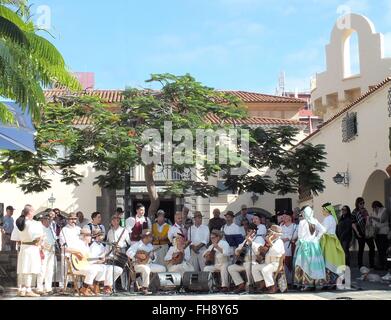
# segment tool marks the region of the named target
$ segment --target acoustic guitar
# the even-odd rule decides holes
[[[136,253],[135,258],[137,264],[144,264],[142,265],[148,264],[148,263],[150,259],[150,255],[155,252],[160,250],[163,247],[161,246],[160,246],[156,248],[149,252],[148,252],[141,250],[140,250]]]
[[[77,271],[85,270],[90,264],[91,266],[91,262],[103,260],[105,259],[105,257],[91,258],[88,257],[90,256],[83,256],[82,260],[78,258],[77,255],[73,254],[71,254],[71,261],[73,268]]]

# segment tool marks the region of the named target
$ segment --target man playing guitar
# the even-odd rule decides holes
[[[114,266],[106,261],[106,256],[110,254],[112,250],[109,246],[105,247],[102,243],[104,237],[104,233],[96,228],[93,233],[93,238],[95,241],[91,244],[90,249],[91,252],[90,257],[93,258],[97,258],[96,264],[103,264],[105,271],[103,275],[102,274],[100,278],[96,278],[97,282],[94,286],[94,293],[99,295],[100,291],[99,282],[104,282],[103,294],[111,294],[112,290],[113,284],[119,277],[123,273],[123,268],[115,265]],[[99,257],[102,260],[98,260]]]
[[[166,267],[164,266],[152,263],[155,259],[153,246],[151,242],[153,241],[152,233],[148,230],[143,230],[141,236],[141,240],[132,245],[127,252],[128,257],[133,261],[134,265],[134,271],[137,273],[141,273],[142,283],[142,293],[146,295],[151,293],[148,290],[150,282],[150,273],[162,273],[166,271]]]
[[[170,272],[175,272],[179,273],[183,276],[184,272],[190,272],[195,271],[194,266],[190,263],[191,259],[190,247],[186,246],[185,236],[181,233],[177,233],[174,239],[174,245],[170,247],[164,259],[167,263],[169,273]]]
[[[80,291],[80,294],[84,296],[95,296],[93,284],[95,279],[101,279],[105,274],[105,269],[104,265],[99,264],[83,263],[80,267],[76,267],[76,266],[72,264],[73,273],[79,275],[85,276],[83,286]],[[89,259],[91,253],[89,245],[92,239],[91,235],[91,231],[88,229],[82,229],[80,233],[80,239],[71,242],[68,248],[66,248],[66,252],[71,254],[75,256],[77,261],[84,261]]]
[[[253,277],[257,287],[261,292],[266,286],[269,294],[273,294],[277,292],[277,288],[274,281],[273,277],[273,273],[277,271],[279,266],[281,257],[285,254],[284,242],[280,239],[283,234],[282,228],[277,225],[272,225],[266,237],[266,242],[265,246],[268,250],[265,256],[265,263],[259,264],[254,265],[252,272]]]
[[[210,272],[214,272],[219,271],[221,276],[221,292],[228,292],[228,269],[230,253],[230,247],[227,241],[223,240],[223,235],[222,231],[218,230],[212,230],[210,238],[212,244],[209,247],[204,254],[204,258],[206,259],[205,266],[203,271]]]
[[[239,272],[246,271],[248,285],[250,285],[252,277],[252,268],[256,263],[256,255],[259,247],[264,245],[264,241],[262,237],[257,236],[258,227],[254,224],[250,223],[247,233],[247,237],[241,245],[239,245],[235,252],[237,262],[235,264],[228,266],[228,271],[232,278],[236,287],[234,291],[236,293],[244,292],[246,288],[246,284]],[[244,254],[244,262],[240,259]]]

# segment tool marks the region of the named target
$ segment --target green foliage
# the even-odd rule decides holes
[[[36,30],[34,24],[30,21],[29,12],[27,5],[27,1],[8,0],[2,0],[0,3],[0,96],[14,100],[22,106],[24,110],[28,107],[35,120],[40,120],[41,109],[45,101],[42,87],[46,87],[54,84],[68,87],[76,90],[80,89],[80,85],[76,79],[69,73],[65,65],[64,59],[57,49],[46,39],[36,34]],[[5,108],[0,108],[0,120],[3,122],[10,122],[13,120],[5,112]],[[12,7],[16,12],[11,9]]]
[[[231,128],[227,120],[238,119],[246,116],[246,110],[235,97],[231,97],[204,86],[188,75],[178,77],[170,74],[153,75],[149,81],[161,83],[162,87],[160,91],[131,89],[126,90],[120,113],[114,113],[96,98],[87,96],[62,99],[56,103],[45,104],[42,113],[42,121],[36,124],[38,133],[36,140],[37,154],[33,155],[25,152],[4,151],[0,163],[0,180],[15,183],[22,180],[21,189],[27,193],[43,191],[50,188],[51,182],[46,175],[49,171],[60,173],[63,183],[79,185],[84,177],[76,169],[78,165],[91,164],[100,173],[94,183],[105,188],[123,188],[124,177],[131,167],[142,164],[141,151],[145,144],[141,137],[144,130],[152,128],[158,129],[163,138],[165,120],[172,122],[173,129],[189,129],[195,138],[196,130]],[[221,171],[225,172],[226,185],[228,189],[239,192],[274,193],[284,194],[298,191],[304,187],[311,190],[315,193],[322,192],[324,187],[319,175],[326,168],[324,146],[314,146],[307,144],[292,149],[298,130],[290,127],[267,128],[242,128],[249,130],[250,146],[249,166],[260,172],[235,176],[230,173],[237,166],[233,163],[219,164],[217,152],[211,164],[204,158],[196,162],[199,151],[193,149],[191,162],[183,164],[173,163],[170,168],[180,173],[192,172],[191,179],[167,182],[167,192],[175,195],[192,194],[205,197],[218,195],[218,189],[208,183],[208,178],[216,175]],[[205,120],[209,114],[218,115],[221,121],[217,125]],[[77,118],[89,119],[88,126],[74,126]],[[59,147],[66,149],[65,156],[57,157]],[[178,147],[181,142],[173,142],[173,148]],[[155,186],[155,181],[151,179],[148,186]]]

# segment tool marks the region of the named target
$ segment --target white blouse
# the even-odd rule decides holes
[[[298,233],[298,238],[299,240],[308,241],[319,241],[322,236],[326,231],[322,224],[321,224],[317,221],[315,225],[316,231],[312,235],[309,228],[309,224],[306,220],[302,220],[299,224]]]
[[[328,215],[323,221],[322,224],[326,230],[326,232],[327,234],[336,235],[336,230],[337,224],[333,216],[332,215]]]

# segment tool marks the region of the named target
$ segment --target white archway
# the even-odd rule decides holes
[[[371,205],[373,201],[378,200],[384,205],[385,203],[385,181],[389,178],[386,172],[381,170],[377,170],[372,173],[368,179],[363,192],[363,197],[366,202],[366,207],[369,211]]]

